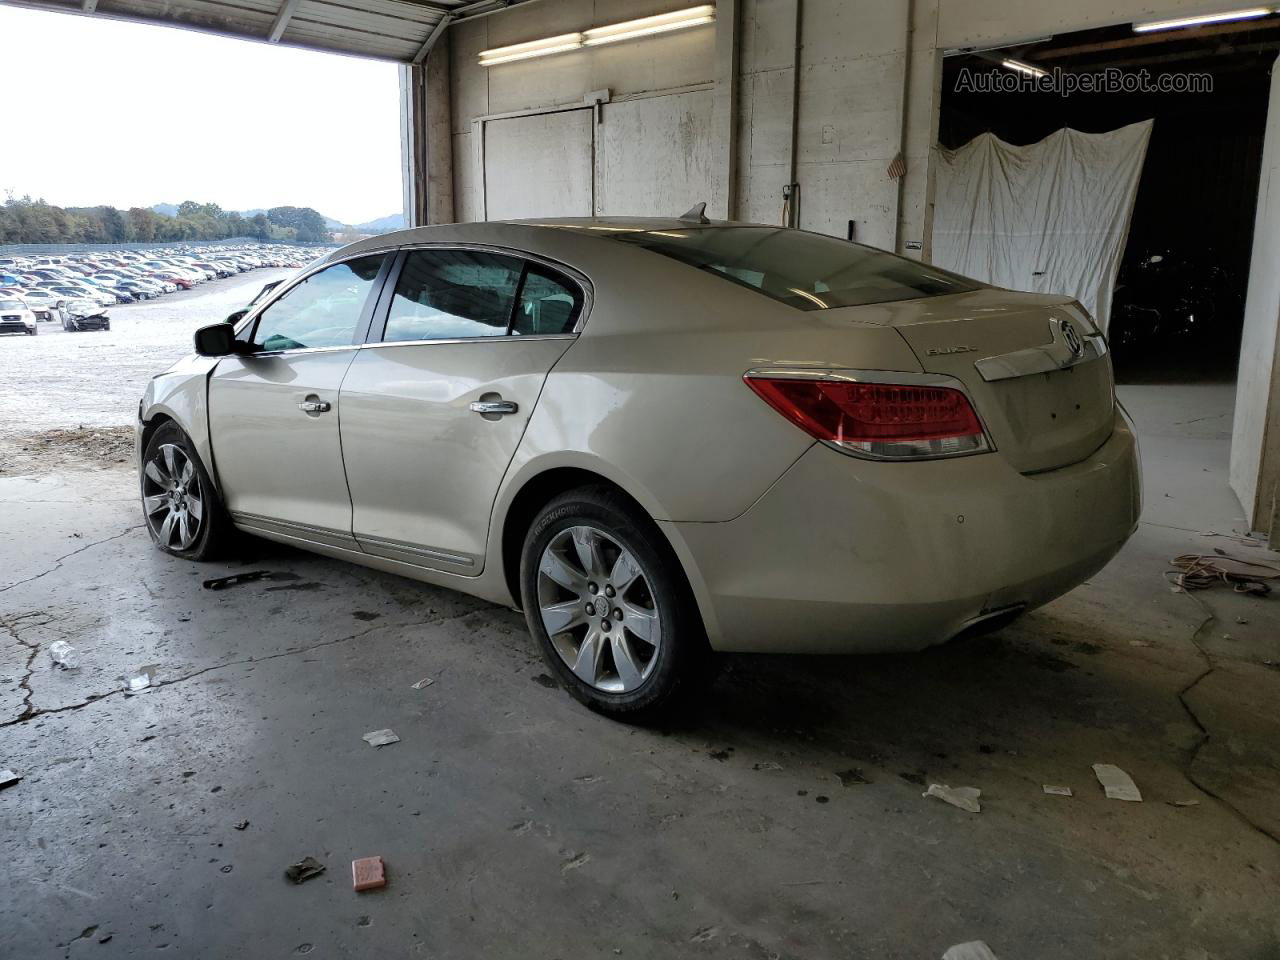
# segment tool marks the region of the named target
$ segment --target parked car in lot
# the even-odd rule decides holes
[[[1068,591],[1108,563],[1137,526],[1140,474],[1132,426],[1115,400],[1107,343],[1082,306],[1068,298],[1004,291],[866,246],[798,230],[689,220],[604,220],[435,226],[368,239],[333,253],[275,289],[247,312],[196,333],[196,353],[149,382],[139,409],[140,494],[147,527],[161,549],[187,559],[214,557],[234,528],[521,608],[549,667],[572,696],[614,717],[651,716],[696,688],[709,652],[909,652],[1005,622]]]
[[[54,318],[59,303],[63,302],[61,298],[56,295],[50,295],[48,291],[26,288],[8,288],[3,291],[3,296],[10,296],[22,300],[35,315],[38,322],[48,322]]]
[[[67,281],[65,282],[50,282],[40,285],[44,288],[71,299],[91,300],[101,306],[108,306],[117,302],[115,296],[100,290],[83,285]]]
[[[63,309],[63,328],[69,332],[75,332],[87,330],[110,330],[110,319],[106,308],[90,299],[70,300]]]
[[[38,334],[37,319],[35,314],[24,300],[0,293],[0,333],[25,333],[33,336]]]

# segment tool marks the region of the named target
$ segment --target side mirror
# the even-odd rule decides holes
[[[229,325],[235,325],[246,316],[249,311],[245,308],[236,311],[227,316],[224,322]]]
[[[212,357],[228,356],[236,352],[235,330],[227,323],[219,323],[199,328],[194,335],[194,344],[196,353],[201,356]]]

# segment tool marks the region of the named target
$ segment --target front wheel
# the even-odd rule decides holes
[[[154,431],[146,444],[140,478],[143,512],[150,535],[160,549],[179,557],[200,561],[216,558],[231,534],[231,524],[219,497],[189,438],[174,422],[167,422]]]
[[[29,335],[34,336],[38,335],[38,327],[33,326],[27,331]]]
[[[702,622],[673,550],[651,519],[618,493],[605,487],[585,487],[559,496],[542,509],[525,537],[520,576],[522,602],[528,626],[539,643],[548,666],[572,696],[594,710],[617,719],[646,721],[669,713],[704,681],[709,652]]]

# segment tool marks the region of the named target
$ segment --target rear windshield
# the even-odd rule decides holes
[[[801,310],[815,310],[931,297],[979,289],[977,282],[883,251],[820,234],[774,227],[733,226],[640,232],[616,233],[611,239],[640,246],[692,266],[709,271]]]

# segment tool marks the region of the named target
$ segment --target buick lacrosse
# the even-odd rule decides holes
[[[139,407],[138,446],[142,507],[151,536],[164,551],[195,561],[213,557],[235,529],[521,608],[550,668],[577,699],[614,717],[652,715],[695,688],[712,651],[861,653],[918,650],[975,629],[996,626],[1073,588],[1107,563],[1134,530],[1140,509],[1139,465],[1133,428],[1116,400],[1106,339],[1072,299],[999,290],[880,250],[794,229],[727,223],[686,220],[603,219],[446,225],[373,237],[329,254],[228,319],[196,332],[196,353],[152,380]]]

